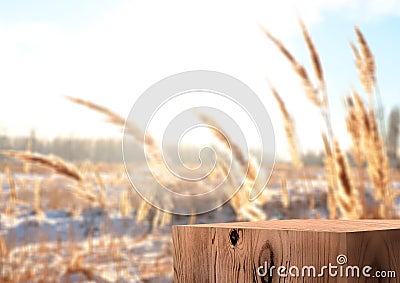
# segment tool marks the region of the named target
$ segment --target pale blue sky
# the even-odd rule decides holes
[[[71,30],[77,29],[78,30],[84,26],[97,19],[110,10],[118,6],[119,1],[93,0],[74,0],[62,1],[42,0],[38,1],[32,0],[10,1],[2,0],[0,2],[1,8],[0,13],[1,23],[11,25],[23,22],[48,22],[53,23],[63,28]]]
[[[174,73],[196,69],[208,69],[225,72],[240,79],[254,89],[260,96],[271,116],[278,140],[278,150],[285,151],[285,145],[279,113],[265,83],[267,77],[279,88],[296,122],[303,149],[313,149],[319,146],[321,124],[318,120],[318,114],[304,97],[298,81],[287,63],[260,31],[259,25],[265,26],[284,41],[301,61],[308,65],[309,59],[296,22],[296,15],[301,15],[309,28],[322,58],[331,99],[336,134],[345,142],[347,138],[344,131],[342,97],[353,86],[361,90],[348,41],[355,38],[352,28],[354,24],[360,26],[376,56],[379,83],[386,110],[399,103],[400,85],[398,81],[398,74],[400,67],[400,1],[385,0],[261,1],[113,1],[78,0],[68,1],[0,1],[0,37],[3,41],[0,45],[0,91],[2,98],[0,106],[0,129],[8,133],[21,135],[28,134],[33,127],[40,136],[68,135],[85,136],[119,135],[114,127],[105,125],[97,115],[64,101],[63,95],[69,95],[91,100],[127,115],[135,98],[154,82]]]

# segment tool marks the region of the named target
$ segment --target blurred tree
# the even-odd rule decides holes
[[[324,154],[321,152],[320,152],[309,151],[304,154],[303,153],[302,159],[303,163],[307,166],[316,166],[320,167],[323,166]]]
[[[390,162],[391,165],[397,167],[399,164],[397,156],[398,141],[399,133],[399,128],[400,116],[399,109],[398,107],[394,107],[391,111],[389,117],[388,123],[389,123],[388,127],[387,140],[388,155]]]

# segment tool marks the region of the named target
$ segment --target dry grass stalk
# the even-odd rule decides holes
[[[271,40],[277,47],[290,63],[292,67],[301,80],[302,84],[306,94],[310,101],[318,107],[320,107],[324,104],[318,96],[318,91],[313,85],[304,66],[300,64],[284,45],[282,42],[272,35],[269,31],[262,27],[262,29],[267,38]]]
[[[246,205],[248,206],[244,206],[238,211],[240,212],[238,221],[239,220],[241,219],[243,220],[256,221],[265,220],[267,216],[263,210],[257,206],[253,205]]]
[[[196,223],[196,215],[192,213],[189,218],[188,225],[192,225]]]
[[[146,201],[142,199],[141,198],[139,207],[137,208],[136,217],[136,223],[140,223],[145,219],[149,212],[151,208],[150,204]]]
[[[30,153],[26,152],[10,151],[1,151],[0,153],[5,156],[15,158],[25,162],[33,162],[41,165],[51,169],[57,172],[57,173],[73,179],[79,182],[83,180],[83,178],[80,173],[78,169],[72,164],[65,161],[60,158],[53,156],[48,156],[37,154]]]
[[[390,176],[389,162],[385,150],[383,140],[378,130],[375,114],[373,108],[368,112],[362,101],[360,96],[355,92],[353,92],[353,97],[361,131],[361,137],[363,149],[367,163],[367,169],[372,183],[374,187],[374,194],[375,200],[378,205],[382,202],[386,205],[388,211],[384,217],[389,217],[390,212],[393,204],[390,195],[390,181],[389,174]]]
[[[95,167],[91,161],[87,160],[86,160],[82,162],[79,167],[79,171],[80,171],[82,176],[86,176],[91,170],[95,170]]]
[[[104,205],[106,202],[106,187],[103,179],[100,174],[98,170],[95,170],[95,174],[98,185],[99,183],[100,189],[100,202]]]
[[[288,208],[290,204],[290,198],[288,190],[286,177],[283,175],[281,175],[281,179],[282,197],[282,203],[284,207],[284,208]]]
[[[351,41],[350,42],[350,46],[352,50],[355,57],[355,64],[357,68],[359,71],[359,78],[364,88],[364,89],[370,96],[372,99],[372,87],[370,79],[368,75],[364,61],[358,49],[355,44]]]
[[[301,160],[301,156],[298,147],[298,143],[296,137],[296,132],[294,122],[289,113],[283,100],[277,91],[276,88],[270,85],[270,89],[276,100],[281,113],[282,118],[284,122],[284,127],[286,135],[289,145],[289,152],[293,163],[297,169],[303,169],[303,164]]]
[[[4,237],[0,237],[0,259],[1,259],[5,259],[8,255],[8,250],[4,239],[2,238]],[[2,264],[3,260],[1,262]]]
[[[92,253],[93,251],[93,230],[89,231],[87,238],[87,241],[88,253]]]
[[[143,139],[143,132],[134,124],[127,121],[122,117],[109,109],[105,107],[86,100],[81,99],[68,96],[66,96],[66,100],[67,99],[77,104],[81,105],[98,112],[106,116],[108,122],[115,125],[125,129],[125,131],[133,137],[139,142],[144,144],[144,147],[149,157],[153,161],[158,162],[162,162],[163,158],[157,145],[153,137],[148,133],[145,134]]]
[[[40,203],[40,198],[41,182],[42,181],[38,180],[35,182],[34,193],[34,212],[36,216],[42,217],[44,214],[41,208]]]
[[[361,127],[354,101],[354,100],[351,96],[347,96],[345,101],[345,105],[347,112],[345,120],[347,129],[352,141],[352,149],[351,151],[353,158],[358,170],[358,182],[357,187],[360,194],[363,208],[363,211],[366,212],[365,186],[364,185],[364,170],[363,165],[364,161],[364,157],[362,149]]]
[[[67,96],[66,95],[66,99],[67,99],[77,104],[79,104],[93,110],[103,114],[107,117],[106,121],[117,126],[122,127],[126,127],[127,132],[134,137],[137,141],[142,142],[149,146],[154,146],[155,142],[152,136],[148,135],[143,139],[142,132],[137,126],[132,124],[127,121],[122,117],[114,112],[105,107],[83,99]]]
[[[100,113],[101,113],[107,117],[106,121],[117,126],[123,127],[125,124],[125,119],[120,116],[107,108],[83,99],[73,97],[69,96],[65,96],[66,99],[77,104],[79,104],[88,108],[96,111]]]
[[[91,269],[87,267],[84,267],[82,263],[82,259],[84,255],[83,251],[82,253],[78,253],[73,256],[67,268],[66,273],[67,274],[80,273],[84,275],[87,279],[91,281],[96,279],[96,277]]]
[[[31,163],[29,162],[24,162],[23,166],[23,170],[25,174],[29,174],[31,170]],[[32,138],[29,138],[26,148],[26,152],[31,153],[32,151]]]
[[[329,218],[332,219],[337,219],[338,217],[337,212],[337,208],[335,194],[333,187],[329,186],[328,188],[327,197],[327,203],[329,214]]]
[[[328,132],[329,138],[330,147],[333,148],[333,142],[334,136],[332,128],[331,117],[329,105],[329,101],[326,89],[326,85],[322,66],[320,58],[316,48],[308,31],[302,20],[299,20],[302,33],[304,39],[306,43],[308,51],[309,51],[312,64],[313,68],[314,68],[314,72],[318,80],[319,86],[319,90],[321,97],[320,99],[321,101],[319,108],[324,121]]]
[[[302,80],[306,96],[314,105],[318,107],[320,111],[326,126],[329,138],[330,147],[332,147],[334,136],[331,123],[331,117],[328,98],[322,66],[320,58],[310,35],[303,22],[299,20],[300,25],[303,37],[305,41],[310,54],[311,60],[315,74],[319,83],[319,88],[314,87],[309,77],[305,68],[297,62],[295,58],[281,42],[264,29],[266,35],[278,48],[291,64],[296,73]]]
[[[354,160],[358,167],[361,167],[364,161],[364,158],[362,153],[361,144],[361,129],[359,124],[359,120],[357,116],[357,113],[353,99],[351,96],[347,96],[345,101],[345,105],[347,112],[346,118],[345,118],[347,130],[352,140],[353,148],[352,155]]]
[[[130,199],[129,195],[129,191],[124,190],[121,194],[120,200],[120,204],[119,206],[121,215],[125,217],[131,216],[130,215],[132,208]]]
[[[241,165],[246,165],[247,167],[247,161],[243,153],[238,145],[232,142],[230,138],[221,132],[222,128],[213,118],[204,114],[199,113],[197,116],[202,122],[213,127],[212,131],[211,131],[214,136],[224,147],[231,150],[234,157]]]
[[[69,223],[69,233],[68,240],[69,238],[68,245],[68,250],[69,254],[73,254],[76,248],[75,235],[75,229],[74,225],[73,220],[70,220]]]
[[[257,221],[266,219],[266,215],[262,210],[258,208],[258,199],[254,201],[250,201],[249,196],[247,190],[239,189],[235,195],[230,199],[230,204],[235,212],[237,220],[244,220]],[[236,175],[229,172],[229,167],[225,164],[221,164],[220,167],[222,170],[224,176],[227,176],[227,180],[234,188],[237,184]]]
[[[153,228],[156,228],[160,226],[160,220],[162,216],[162,211],[159,209],[155,209],[155,214],[153,218],[152,225]]]
[[[335,152],[334,156],[335,160],[335,170],[338,187],[337,189],[336,198],[339,208],[342,213],[343,217],[347,219],[357,219],[361,218],[364,214],[363,209],[358,193],[353,184],[349,165],[346,156],[343,154],[337,141],[334,141],[334,148]]]
[[[322,65],[321,62],[319,55],[310,35],[304,23],[301,19],[299,19],[299,23],[301,28],[303,37],[305,41],[310,54],[311,59],[314,72],[319,82],[319,89],[322,90],[325,88],[325,82]],[[324,101],[322,105],[326,105],[326,101]]]
[[[301,159],[301,154],[299,148],[299,143],[297,140],[296,135],[295,124],[289,113],[283,100],[279,94],[275,87],[270,84],[270,88],[276,100],[281,113],[282,118],[284,122],[284,127],[286,135],[287,140],[289,145],[289,151],[293,165],[295,166],[297,170],[302,171],[303,177],[304,186],[305,186],[308,192],[308,196],[310,197],[309,206],[312,211],[315,207],[315,198],[311,191],[312,191],[312,187],[310,183],[310,177],[308,173],[308,170],[304,169],[304,165]]]
[[[203,114],[196,113],[198,118],[204,123],[213,127],[212,133],[216,138],[229,152],[229,149],[232,153],[233,160],[239,163],[240,167],[246,172],[246,184],[245,188],[250,191],[257,177],[258,171],[256,166],[251,158],[246,158],[241,148],[228,137],[221,133],[222,128],[215,120],[208,116]]]
[[[170,224],[172,220],[172,214],[164,211],[163,210],[160,224],[160,226],[164,226]]]
[[[13,176],[11,173],[11,172],[10,168],[6,167],[5,172],[6,170],[6,176],[8,184],[10,187],[10,204],[13,208],[14,205],[17,201],[17,189],[15,185],[15,181]]]
[[[327,182],[327,205],[329,212],[329,219],[335,219],[338,217],[337,212],[337,205],[335,187],[336,189],[335,172],[335,164],[332,151],[326,135],[323,132],[322,137],[323,143],[326,155],[324,161],[324,166]]]
[[[265,201],[266,199],[263,200],[259,198],[252,200],[249,197],[249,191],[245,189],[240,189],[232,198],[230,202],[233,208],[237,214],[237,220],[255,221],[266,220],[267,216],[261,206]],[[245,188],[251,188],[251,186],[245,184]]]
[[[95,194],[89,190],[93,189],[92,184],[87,182],[83,177],[81,173],[77,167],[71,163],[65,161],[60,158],[51,155],[49,156],[42,155],[24,152],[10,151],[2,151],[1,154],[18,159],[24,162],[31,162],[36,163],[45,167],[53,170],[57,173],[64,176],[77,182],[76,186],[72,189],[73,193],[78,197],[88,201],[92,203],[96,203],[102,207],[107,207],[107,203],[103,202],[100,194]]]
[[[107,207],[107,203],[103,203],[100,195],[96,194],[90,191],[92,189],[92,185],[90,184],[86,184],[82,182],[83,183],[78,183],[78,185],[72,188],[72,193],[73,191],[74,195],[82,199],[83,200],[90,202],[90,203],[99,205],[101,207],[105,208]]]
[[[359,77],[365,91],[369,96],[369,110],[371,113],[374,109],[375,104],[374,99],[374,89],[378,104],[378,116],[380,125],[380,132],[384,140],[386,140],[385,120],[384,116],[382,103],[376,77],[376,68],[375,59],[373,54],[364,36],[358,27],[354,27],[360,51],[358,51],[357,47],[351,42],[351,47],[355,55],[356,60],[355,62],[357,67],[359,71]]]
[[[376,70],[375,61],[374,57],[366,40],[364,36],[358,27],[354,28],[356,34],[358,43],[360,47],[360,51],[358,57],[356,57],[356,64],[359,69],[361,82],[362,82],[367,93],[372,95],[373,89],[376,83]],[[356,48],[352,47],[354,51],[354,49]]]
[[[8,249],[5,240],[0,235],[0,270],[2,271],[0,275],[0,279],[4,281],[1,282],[12,282],[11,278],[8,277],[10,276],[7,271],[7,267],[9,266],[9,258]]]

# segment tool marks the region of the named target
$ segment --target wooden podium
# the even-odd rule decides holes
[[[400,282],[400,220],[274,220],[266,221],[173,226],[174,261],[174,282],[190,283],[259,282],[392,282]]]

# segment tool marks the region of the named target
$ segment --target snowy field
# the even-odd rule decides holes
[[[24,173],[22,169],[4,169],[0,175],[0,272],[0,282],[173,282],[171,225],[193,223],[210,223],[236,221],[236,215],[229,202],[215,211],[195,217],[173,216],[165,219],[152,207],[143,208],[144,202],[131,190],[122,165],[106,166],[93,166],[85,172],[93,185],[92,192],[103,192],[107,205],[89,201],[77,195],[74,190],[75,183],[69,179],[45,170],[34,172]],[[284,200],[279,176],[283,173],[278,170],[274,174],[267,189],[268,201],[263,204],[262,208],[268,219],[309,218],[328,218],[326,185],[323,170],[313,168],[310,188],[305,187],[303,179],[287,171],[288,203]],[[400,189],[400,183],[393,183],[394,190]],[[147,211],[144,217],[139,216],[143,210]]]

